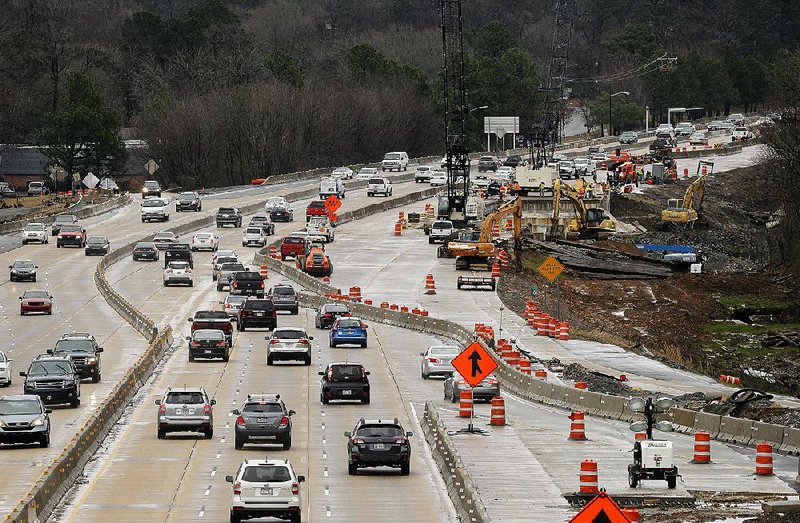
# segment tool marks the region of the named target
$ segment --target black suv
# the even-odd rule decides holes
[[[237,316],[237,330],[244,332],[248,327],[265,328],[272,330],[277,329],[277,316],[273,302],[268,299],[257,299],[248,297],[243,304]]]
[[[232,225],[237,228],[242,227],[242,216],[241,212],[238,208],[230,207],[220,207],[216,215],[216,225],[219,229],[225,225]]]
[[[292,443],[292,426],[291,417],[295,414],[295,410],[288,410],[285,404],[281,399],[280,394],[249,394],[241,409],[232,410],[232,414],[237,416],[235,428],[235,449],[239,450],[243,448],[244,444],[250,443],[281,444],[284,450],[290,450]]]
[[[364,369],[363,365],[351,363],[330,363],[325,370],[320,372],[320,402],[327,405],[331,400],[357,400],[364,404],[370,404],[370,395],[369,372]]]
[[[67,403],[74,408],[80,406],[80,379],[77,369],[69,358],[52,355],[39,355],[31,363],[27,372],[20,372],[20,376],[25,377],[24,388],[24,394],[34,394],[39,396],[44,403],[57,404]]]
[[[411,447],[408,439],[412,436],[413,432],[405,432],[398,419],[388,420],[382,419],[368,420],[361,418],[356,424],[352,432],[343,433],[348,439],[348,471],[351,476],[357,474],[358,468],[373,467],[400,467],[402,475],[408,475],[410,471]]]
[[[324,305],[318,309],[315,318],[315,327],[319,329],[327,329],[331,328],[336,319],[340,317],[346,317],[351,316],[349,308],[344,303],[330,303]]]
[[[91,379],[92,383],[97,383],[101,381],[101,360],[100,355],[103,351],[102,347],[98,346],[94,337],[90,334],[78,333],[72,334],[64,334],[56,343],[54,349],[48,349],[47,354],[69,358],[75,366],[80,379]]]
[[[503,162],[503,166],[508,166],[512,167],[517,168],[522,165],[524,165],[524,160],[521,156],[517,155],[513,155],[506,158]]]
[[[176,198],[176,212],[186,211],[187,210],[198,211],[198,212],[202,210],[202,205],[200,195],[196,192],[183,192]]]
[[[184,261],[189,263],[190,268],[193,268],[193,255],[189,244],[173,244],[168,246],[164,254],[164,268],[168,268],[170,261]]]
[[[287,284],[279,284],[270,288],[267,297],[273,301],[275,309],[278,311],[288,311],[295,316],[299,313],[299,308],[298,295],[293,287]]]

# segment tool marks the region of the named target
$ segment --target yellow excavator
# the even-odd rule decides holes
[[[699,161],[697,171],[697,177],[693,183],[687,188],[682,199],[669,199],[667,206],[661,213],[661,220],[663,228],[667,229],[671,228],[684,230],[688,229],[692,229],[699,216],[698,214],[702,207],[706,183],[708,178],[713,172],[714,163],[706,161]]]
[[[497,247],[492,240],[492,230],[495,225],[499,225],[501,220],[511,214],[514,238],[520,238],[522,223],[522,200],[518,197],[512,201],[503,205],[496,211],[485,218],[480,231],[470,230],[460,232],[458,238],[447,242],[446,249],[449,257],[456,257],[456,270],[468,270],[473,266],[483,266],[490,268],[499,251]]]
[[[572,186],[562,183],[560,179],[555,179],[553,187],[553,209],[552,224],[549,237],[563,237],[562,230],[559,220],[562,197],[568,198],[574,208],[576,217],[569,221],[566,237],[570,239],[606,239],[616,232],[616,223],[610,218],[605,215],[604,208],[588,208],[578,192]]]

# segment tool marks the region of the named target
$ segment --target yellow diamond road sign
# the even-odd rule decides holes
[[[551,256],[546,259],[540,266],[538,270],[544,276],[551,282],[555,280],[561,273],[565,268],[558,260]]]

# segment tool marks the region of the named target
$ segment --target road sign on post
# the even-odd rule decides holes
[[[158,170],[160,166],[157,164],[155,160],[151,159],[145,164],[145,168],[147,171],[151,176]]]
[[[565,268],[557,259],[551,256],[546,259],[539,267],[538,271],[544,276],[551,282],[553,281],[562,273]]]
[[[90,172],[84,177],[82,181],[85,186],[92,189],[96,187],[100,180],[94,175]]]
[[[329,213],[334,213],[340,208],[342,204],[339,198],[335,195],[330,195],[325,201],[324,205],[326,209],[327,209]]]
[[[494,360],[478,342],[473,342],[451,361],[451,365],[456,369],[470,386],[475,387],[479,384],[492,372],[499,366]]]

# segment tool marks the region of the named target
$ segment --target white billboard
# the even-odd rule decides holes
[[[500,137],[506,134],[519,134],[519,117],[494,117],[488,116],[484,118],[484,134],[494,134]]]

